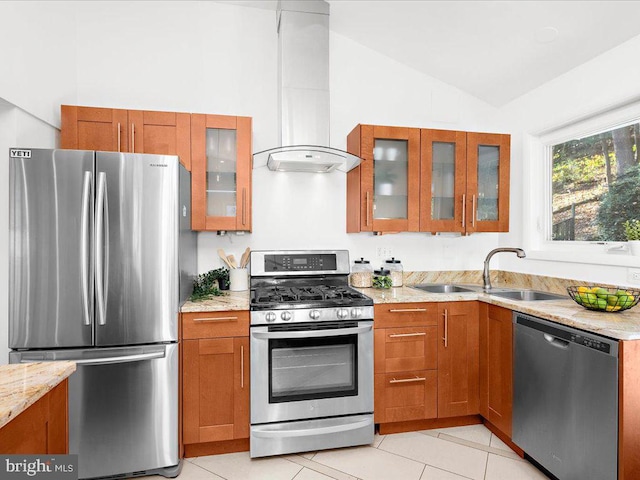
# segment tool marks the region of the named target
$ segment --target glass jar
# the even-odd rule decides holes
[[[393,257],[389,260],[386,259],[385,266],[390,272],[392,283],[392,287],[401,287],[403,284],[403,267],[400,260],[398,260]]]
[[[392,281],[390,275],[391,274],[390,270],[386,269],[383,267],[378,270],[374,270],[373,280],[372,283],[374,288],[386,289],[390,289],[392,285]]]
[[[373,268],[368,260],[361,257],[361,259],[354,261],[354,265],[352,266],[350,278],[350,283],[352,287],[361,288],[367,288],[372,286],[372,280]]]

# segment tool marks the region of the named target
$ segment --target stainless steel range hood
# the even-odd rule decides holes
[[[253,154],[255,168],[266,166],[272,171],[304,172],[330,172],[334,170],[348,171],[360,164],[360,158],[342,150],[329,147],[329,4],[321,0],[280,0],[277,9],[278,49],[278,94],[281,146]]]

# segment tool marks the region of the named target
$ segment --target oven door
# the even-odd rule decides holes
[[[251,327],[251,423],[256,424],[357,414],[373,412],[373,321],[360,321],[356,322],[335,322]]]

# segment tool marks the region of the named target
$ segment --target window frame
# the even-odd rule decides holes
[[[556,126],[534,134],[524,135],[523,142],[524,163],[523,174],[523,242],[529,259],[602,265],[640,267],[640,257],[629,256],[626,241],[607,242],[587,241],[551,241],[552,223],[552,147],[575,138],[582,138],[609,130],[640,122],[640,100],[603,111]],[[526,177],[531,181],[525,182]]]

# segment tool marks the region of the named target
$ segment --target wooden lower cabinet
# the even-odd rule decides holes
[[[374,335],[375,362],[374,366],[375,376],[375,409],[375,421],[379,423],[405,421],[437,417],[437,409],[437,330],[437,326],[425,326],[423,327],[400,327],[376,329]]]
[[[375,374],[375,393],[374,422],[379,423],[399,422],[437,418],[437,370],[425,370],[399,374]]]
[[[0,429],[0,454],[68,454],[68,380],[65,379],[35,403],[25,410]]]
[[[510,439],[512,435],[513,383],[513,314],[511,310],[497,306],[482,303],[480,307],[480,362],[479,366],[480,380],[480,414]]]
[[[185,446],[185,456],[216,453],[223,451],[214,442],[224,442],[248,439],[243,443],[230,446],[227,451],[247,450],[250,424],[249,389],[249,357],[248,312],[214,312],[198,314],[182,314],[183,337],[182,346],[182,435]],[[247,336],[220,336],[245,332]],[[203,338],[192,338],[202,334]]]
[[[374,415],[376,423],[388,423],[435,418],[437,413],[437,321],[435,304],[383,304],[375,306],[374,361],[375,384],[374,389]]]
[[[479,413],[479,330],[478,321],[479,303],[475,302],[451,302],[438,304],[438,330],[439,334],[438,353],[438,418],[448,417],[474,415]]]

